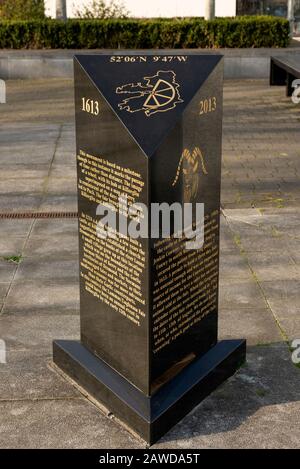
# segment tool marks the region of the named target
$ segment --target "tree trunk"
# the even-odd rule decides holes
[[[295,18],[294,16],[295,4],[294,0],[288,0],[288,19],[290,23],[290,35],[293,36],[294,30]]]
[[[205,0],[205,18],[206,20],[210,20],[214,18],[215,16],[215,0]]]

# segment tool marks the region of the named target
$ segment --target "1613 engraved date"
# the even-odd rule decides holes
[[[100,106],[98,101],[88,98],[84,97],[81,99],[82,105],[81,110],[86,113],[91,114],[95,116],[98,116],[100,112]]]

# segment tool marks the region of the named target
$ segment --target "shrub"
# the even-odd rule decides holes
[[[289,43],[289,23],[286,19],[271,17],[251,17],[223,18],[207,21],[200,18],[182,19],[124,19],[84,20],[74,19],[64,22],[55,20],[33,21],[0,21],[0,47],[17,49],[24,48],[64,48],[68,49],[95,48],[125,48],[129,49],[148,48],[221,48],[272,47],[286,47]]]

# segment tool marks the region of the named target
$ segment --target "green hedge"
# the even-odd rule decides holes
[[[0,21],[0,48],[8,48],[12,49],[31,48],[41,49],[46,48],[78,49],[85,48],[128,48],[132,49],[143,48],[216,48],[226,47],[230,48],[263,47],[286,47],[289,43],[289,24],[286,19],[264,16],[256,17],[220,18],[210,21],[206,21],[200,18],[192,19],[161,19],[141,20],[137,19],[97,20],[70,20],[63,22],[58,20],[32,21]]]

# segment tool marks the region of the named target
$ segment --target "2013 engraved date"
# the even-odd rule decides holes
[[[204,99],[199,102],[199,108],[200,106],[199,112],[200,117],[202,115],[208,114],[216,111],[217,109],[217,99],[215,96]]]

